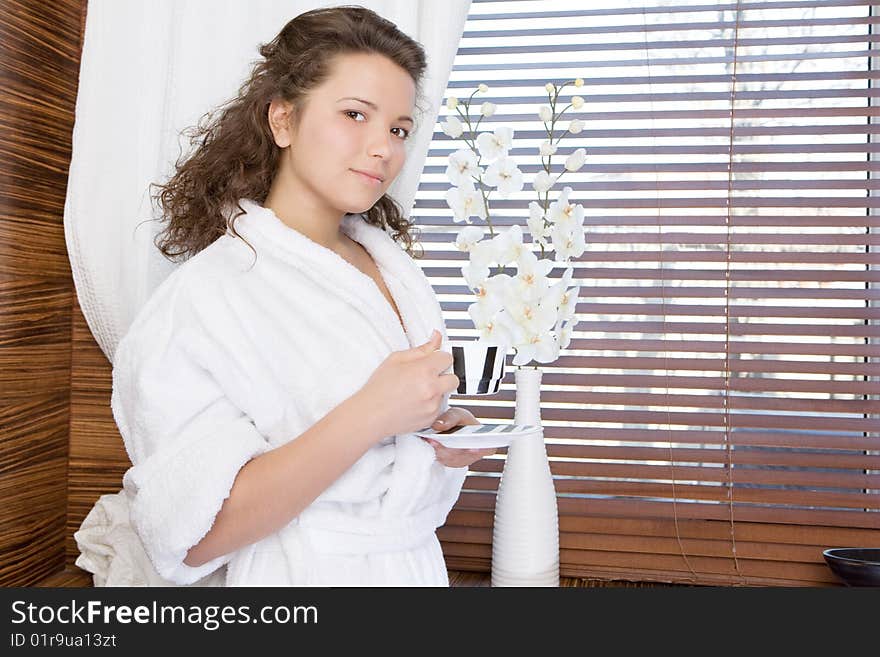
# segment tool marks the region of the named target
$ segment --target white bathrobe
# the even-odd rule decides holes
[[[281,222],[272,211],[244,198],[240,201],[246,212],[234,224],[258,254],[229,232],[175,269],[148,300],[117,347],[113,367],[112,411],[133,466],[124,475],[122,492],[100,498],[75,535],[81,554],[76,564],[94,573],[95,585],[358,586],[449,586],[445,564],[436,534],[459,495],[468,467],[449,468],[436,461],[433,448],[414,434],[389,435],[369,450],[286,527],[257,542],[194,568],[182,563],[189,549],[208,532],[241,467],[253,457],[293,440],[361,387],[389,353],[426,342],[435,327],[447,338],[439,302],[419,265],[383,230],[367,223],[360,214],[345,215],[341,228],[371,254],[402,316],[404,328],[374,281],[343,258]],[[449,407],[446,394],[440,412]]]

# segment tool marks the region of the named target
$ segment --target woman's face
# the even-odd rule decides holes
[[[284,151],[286,174],[298,193],[308,193],[318,204],[341,214],[366,212],[381,198],[403,167],[405,160],[405,141],[413,127],[412,118],[415,96],[415,84],[407,72],[381,54],[346,54],[335,57],[328,79],[308,93],[299,122],[288,136],[290,148]],[[280,143],[276,131],[276,143]]]

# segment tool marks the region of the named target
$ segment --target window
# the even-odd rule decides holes
[[[542,410],[560,517],[561,572],[562,576],[723,584],[818,585],[837,582],[822,560],[822,549],[838,546],[880,546],[880,467],[877,298],[876,206],[875,3],[857,0],[703,2],[680,0],[574,2],[487,2],[474,0],[446,93],[462,97],[485,81],[498,112],[481,123],[481,131],[498,122],[515,127],[513,156],[526,176],[524,191],[506,200],[491,197],[496,226],[525,225],[543,131],[536,109],[547,101],[543,83],[583,77],[585,106],[570,116],[587,122],[583,133],[565,136],[552,163],[556,173],[574,148],[587,148],[587,165],[551,190],[551,201],[565,184],[585,209],[586,252],[575,262],[574,281],[582,286],[573,340],[555,363],[543,365]],[[459,272],[467,257],[452,244],[460,228],[444,200],[446,157],[465,144],[444,135],[437,124],[413,213],[426,253],[421,263],[439,296],[452,339],[476,335],[465,309],[474,300]],[[504,451],[473,465],[460,500],[439,532],[450,569],[488,570],[491,562],[492,512]],[[511,374],[496,396],[456,399],[481,418],[511,420],[515,403]]]

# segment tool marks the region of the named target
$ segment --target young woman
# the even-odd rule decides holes
[[[185,260],[155,291],[118,346],[114,360],[112,408],[133,465],[123,477],[133,527],[161,578],[177,584],[198,583],[225,566],[225,585],[449,585],[437,532],[458,496],[469,465],[495,450],[453,450],[411,434],[418,429],[479,423],[467,410],[448,407],[448,396],[458,386],[450,353],[440,348],[446,336],[439,304],[411,252],[410,224],[386,191],[404,165],[420,80],[426,67],[424,49],[386,20],[362,7],[338,7],[310,11],[294,18],[260,52],[263,57],[237,95],[214,120],[197,130],[198,145],[156,195],[167,223],[156,242],[165,257]]]

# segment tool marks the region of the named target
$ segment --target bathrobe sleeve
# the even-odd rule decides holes
[[[204,344],[194,345],[200,338],[198,326],[187,322],[186,304],[172,301],[163,304],[154,299],[144,321],[138,323],[120,342],[114,358],[111,407],[132,465],[123,477],[123,487],[132,494],[131,522],[159,575],[177,584],[191,584],[229,562],[236,552],[222,555],[196,568],[182,563],[189,549],[208,533],[241,468],[251,459],[267,450],[270,445],[247,416],[230,402],[204,362]]]

